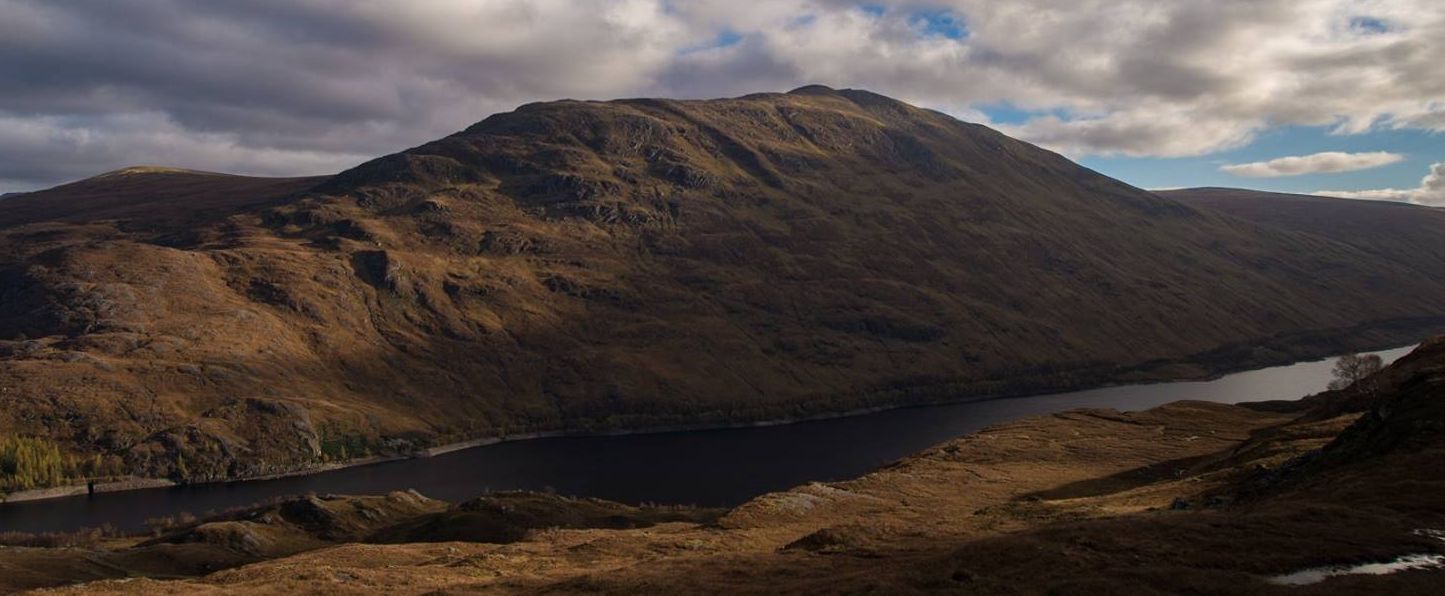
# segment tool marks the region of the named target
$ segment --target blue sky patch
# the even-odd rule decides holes
[[[1052,115],[1061,119],[1067,119],[1068,113],[1062,109],[1041,110],[1020,108],[1010,103],[997,103],[995,104],[978,105],[972,106],[986,115],[992,123],[1006,125],[1019,125],[1031,119],[1048,115]]]
[[[1294,193],[1307,193],[1323,190],[1360,190],[1386,188],[1413,188],[1428,172],[1431,164],[1445,161],[1445,145],[1438,134],[1413,130],[1379,130],[1357,135],[1331,135],[1328,127],[1293,126],[1263,131],[1249,146],[1204,156],[1184,158],[1087,157],[1079,160],[1083,165],[1143,188],[1159,188],[1213,186],[1239,187]],[[1357,152],[1387,151],[1405,155],[1404,161],[1366,170],[1269,178],[1242,177],[1219,171],[1221,165],[1265,161],[1281,157],[1307,155],[1326,151]]]
[[[959,16],[949,11],[925,11],[914,14],[911,21],[922,30],[925,35],[955,39],[960,39],[968,37],[969,31],[964,20]]]
[[[1359,16],[1349,19],[1349,30],[1363,34],[1383,34],[1391,31],[1392,29],[1389,23],[1377,18],[1365,16]]]
[[[743,38],[741,34],[729,29],[725,29],[720,32],[709,42],[681,49],[678,53],[684,55],[696,52],[729,47],[737,44],[741,42]]]
[[[923,36],[953,39],[960,39],[968,37],[969,33],[965,20],[954,12],[946,10],[921,10],[906,14],[909,23],[922,32]],[[882,17],[890,11],[886,6],[879,4],[866,3],[858,5],[859,10],[875,19]]]

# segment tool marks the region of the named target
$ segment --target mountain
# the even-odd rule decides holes
[[[32,193],[15,193],[8,197],[5,210],[0,212],[0,231],[40,223],[89,224],[103,222],[119,222],[130,232],[182,229],[214,223],[208,216],[219,219],[237,212],[259,207],[310,188],[324,181],[326,177],[294,178],[261,178],[151,166],[139,166],[113,171],[87,179]]]
[[[1225,206],[1197,205],[1140,190],[984,127],[864,91],[808,88],[706,102],[647,99],[529,104],[447,137],[325,178],[272,180],[149,168],[115,173],[8,200],[0,229],[0,429],[54,441],[60,452],[82,456],[51,476],[130,472],[196,481],[281,473],[360,456],[402,454],[443,443],[543,431],[610,431],[792,419],[861,409],[1077,387],[1115,381],[1177,378],[1413,340],[1445,328],[1445,276],[1435,274],[1441,250],[1413,244],[1362,246],[1322,229],[1288,228]],[[1429,238],[1437,224],[1410,217],[1405,234]]]
[[[1445,252],[1439,248],[1445,245],[1445,209],[1396,202],[1360,200],[1223,188],[1196,188],[1155,192],[1160,196],[1201,208],[1216,210],[1260,225],[1327,238],[1385,258],[1394,259],[1417,269],[1419,275],[1445,275]]]

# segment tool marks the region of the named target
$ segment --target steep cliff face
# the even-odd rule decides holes
[[[132,172],[20,197],[28,215],[0,223],[0,382],[6,402],[0,429],[47,436],[121,459],[132,470],[169,474],[213,478],[278,471],[330,459],[527,430],[615,429],[795,417],[867,407],[1045,389],[1258,363],[1419,337],[1445,323],[1445,278],[1418,275],[1424,257],[1369,250],[1319,234],[1264,225],[1146,193],[988,129],[867,92],[810,88],[715,101],[634,100],[532,104],[488,119],[450,137],[361,165],[329,179],[270,181],[169,171]],[[47,218],[44,205],[68,205]]]

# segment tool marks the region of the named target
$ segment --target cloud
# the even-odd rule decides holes
[[[334,173],[372,157],[363,154],[268,147],[252,147],[240,142],[236,134],[187,130],[161,113],[136,113],[80,118],[41,117],[37,118],[0,117],[0,146],[11,155],[0,163],[0,188],[39,188],[57,181],[92,175],[114,169],[121,165],[183,165],[189,168],[240,174],[284,176],[300,173]]]
[[[1267,161],[1225,165],[1220,167],[1221,171],[1237,176],[1259,178],[1279,177],[1323,173],[1336,173],[1363,170],[1400,162],[1405,158],[1402,154],[1378,151],[1357,153],[1333,152],[1324,152],[1301,156],[1291,156],[1272,159]]]
[[[967,117],[982,105],[1006,105],[1036,115],[1007,131],[1073,155],[1191,156],[1239,147],[1273,126],[1328,126],[1339,135],[1386,129],[1445,131],[1445,6],[1434,0],[1104,0],[877,0],[773,0],[740,6],[736,0],[248,0],[0,0],[0,118],[19,128],[51,127],[53,134],[28,133],[26,145],[0,146],[0,163],[9,163],[5,185],[45,185],[157,156],[183,167],[224,167],[227,155],[256,171],[301,174],[422,143],[524,102],[562,98],[599,99],[623,96],[717,97],[811,84],[866,88]],[[192,151],[172,152],[132,127],[151,118]],[[956,23],[956,36],[937,34],[940,19]],[[27,151],[60,160],[41,163]]]
[[[1251,142],[1260,124],[1246,120],[1196,120],[1188,110],[1162,108],[1155,110],[1140,109],[1119,112],[1105,116],[1064,119],[1051,115],[1034,118],[1020,125],[999,127],[1003,132],[1047,146],[1068,155],[1078,156],[1096,153],[1141,156],[1182,157],[1241,147]]]
[[[79,0],[59,4],[42,0],[0,0],[0,132],[0,168],[0,190],[27,190],[135,163],[157,163],[191,168],[283,174],[325,173],[449,134],[487,116],[529,101],[566,97],[605,98],[650,88],[653,77],[675,58],[673,49],[688,40],[684,26],[659,0],[603,1],[586,11],[565,0],[492,1],[258,0],[242,3],[207,0]]]
[[[1445,206],[1445,162],[1432,164],[1428,174],[1422,179],[1419,187],[1408,189],[1386,189],[1355,191],[1320,191],[1313,193],[1317,195],[1361,199],[1396,201],[1433,206]]]

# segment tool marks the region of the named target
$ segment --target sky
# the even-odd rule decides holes
[[[1445,3],[1438,0],[967,0],[857,2],[828,0],[0,0],[0,192],[33,190],[131,165],[161,165],[256,175],[296,175],[332,172],[460,130],[492,113],[533,101],[651,96],[686,98],[724,97],[814,85],[867,89],[994,127],[1143,188],[1227,186],[1445,205]]]

